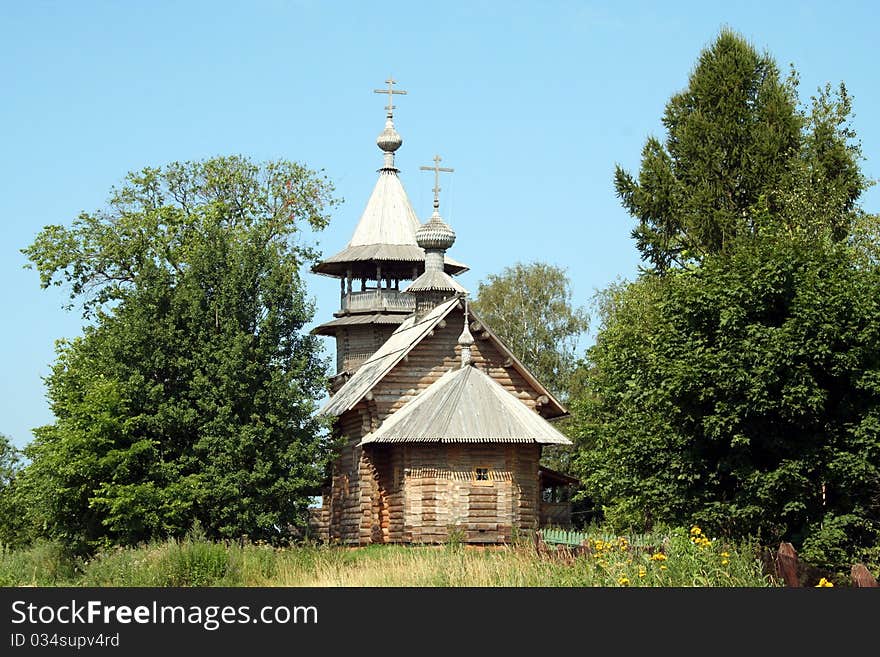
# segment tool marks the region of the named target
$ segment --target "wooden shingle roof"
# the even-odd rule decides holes
[[[379,313],[372,314],[362,314],[352,315],[336,318],[320,325],[311,330],[311,334],[334,336],[337,328],[342,327],[362,325],[401,325],[405,319],[405,315],[401,314]]]
[[[416,243],[415,233],[421,226],[395,169],[382,169],[377,182],[351,238],[345,249],[325,259],[312,269],[317,273],[332,275],[345,275],[348,264],[374,261],[423,263],[425,259],[424,251]],[[445,258],[445,270],[452,275],[467,271],[467,266],[450,258]]]
[[[321,415],[338,416],[354,407],[363,397],[370,390],[459,303],[459,298],[453,298],[437,306],[417,322],[414,315],[408,316],[400,326],[382,346],[367,360],[361,364],[357,370],[331,398],[319,412]]]
[[[465,366],[448,372],[419,395],[385,420],[380,427],[363,438],[360,444],[381,443],[527,443],[571,445],[571,441],[542,417],[487,374],[473,366]]]
[[[440,304],[417,322],[414,315],[408,316],[385,343],[366,361],[353,374],[319,411],[320,415],[339,416],[351,409],[396,365],[455,308],[463,302],[457,297]],[[551,420],[568,415],[567,410],[510,351],[498,337],[477,317],[471,311],[471,316],[479,326],[480,334],[486,336],[505,357],[509,358],[511,364],[539,394],[547,397],[547,402],[543,409],[544,414]]]

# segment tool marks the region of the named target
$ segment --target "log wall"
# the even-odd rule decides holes
[[[325,497],[325,514],[329,519],[328,538],[345,543],[402,542],[433,543],[447,540],[452,527],[468,542],[509,542],[514,528],[533,529],[538,527],[540,446],[525,444],[430,444],[368,445],[365,450],[357,446],[361,438],[452,368],[460,367],[460,347],[456,344],[463,327],[463,312],[457,308],[399,363],[355,407],[337,419],[337,432],[345,438],[345,445],[334,463],[331,494]],[[506,361],[507,357],[477,331],[471,360],[529,407],[534,409],[540,394]],[[338,347],[345,350],[343,360],[365,347],[374,350],[388,337],[379,333],[381,326],[362,331],[345,329],[338,334]],[[489,486],[473,482],[473,467],[489,467],[495,477]]]
[[[454,531],[462,541],[472,543],[497,543],[510,541],[515,528],[523,530],[537,529],[539,503],[538,470],[540,447],[536,445],[452,445],[403,445],[367,446],[361,460],[361,493],[362,497],[360,543],[382,542],[431,543],[446,542]],[[473,471],[477,467],[490,469],[491,482],[477,482]]]
[[[337,429],[347,439],[333,463],[331,490],[330,496],[324,498],[324,505],[328,507],[329,527],[328,536],[331,541],[340,541],[346,543],[360,543],[360,517],[361,511],[360,488],[360,476],[361,448],[357,446],[362,430],[360,413],[347,413],[338,420]]]
[[[337,366],[338,373],[344,370],[353,372],[389,338],[397,326],[389,324],[366,324],[338,328],[336,334]]]
[[[433,334],[426,337],[373,388],[373,397],[380,422],[437,380],[450,369],[460,367],[460,348],[457,343],[463,328],[463,312],[457,308],[447,316],[442,325],[435,328]],[[530,408],[535,408],[536,401],[540,395],[512,366],[505,366],[507,357],[478,332],[474,335],[475,343],[471,350],[473,363],[519,398]]]

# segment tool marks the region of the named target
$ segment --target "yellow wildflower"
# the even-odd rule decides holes
[[[640,578],[644,578],[646,575],[646,570],[644,566],[640,566],[639,568],[639,572],[638,574]]]
[[[694,544],[701,548],[708,547],[711,543],[710,539],[708,539],[704,534],[699,536],[695,536],[691,539]]]
[[[660,552],[652,554],[651,559],[653,561],[663,561],[667,560],[667,556],[663,553]]]
[[[691,536],[699,536],[702,532],[702,530],[697,526],[693,526],[690,531]]]
[[[833,583],[829,581],[824,577],[820,578],[819,583],[815,586],[818,587],[833,587],[834,585]]]
[[[723,566],[725,566],[729,564],[729,560],[727,559],[722,559],[721,564]]]
[[[667,566],[665,565],[660,565],[660,570],[664,571],[667,570]]]
[[[727,558],[730,556],[728,552],[725,551],[721,553],[721,557],[726,558]]]
[[[618,584],[621,586],[628,586],[630,582],[630,581],[627,577],[623,576],[618,579]]]

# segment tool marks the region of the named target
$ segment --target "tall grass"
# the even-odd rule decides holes
[[[153,543],[135,548],[120,548],[98,554],[86,562],[68,557],[54,544],[41,544],[24,551],[0,551],[0,584],[7,586],[258,586],[453,587],[457,586],[500,587],[562,586],[567,587],[609,586],[740,587],[772,586],[779,584],[764,573],[751,545],[728,545],[709,539],[698,541],[687,530],[676,529],[625,538],[597,530],[591,531],[589,545],[577,555],[568,550],[537,551],[530,539],[505,546],[474,548],[453,543],[439,546],[370,546],[356,549],[339,546],[306,546],[278,549],[267,546],[214,543],[199,537]]]

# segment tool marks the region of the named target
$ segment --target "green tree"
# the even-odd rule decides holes
[[[807,109],[798,109],[796,74],[782,83],[772,58],[757,53],[739,36],[725,30],[701,55],[687,90],[671,98],[663,119],[669,135],[665,147],[655,140],[647,142],[638,183],[618,167],[614,181],[623,204],[640,223],[632,235],[649,266],[633,282],[616,284],[599,297],[599,331],[579,376],[583,389],[571,403],[578,446],[576,465],[588,495],[620,526],[650,526],[653,522],[698,523],[725,534],[795,542],[806,558],[826,566],[847,566],[850,558],[880,561],[875,545],[880,537],[880,345],[880,271],[878,219],[862,211],[857,201],[868,183],[859,169],[860,148],[849,125],[852,103],[845,87],[821,89]]]
[[[242,157],[222,157],[199,162],[176,163],[129,174],[121,187],[113,190],[106,210],[81,214],[70,227],[47,226],[24,251],[39,273],[42,286],[65,285],[91,321],[80,338],[58,342],[56,363],[46,381],[55,423],[36,429],[22,482],[41,518],[44,533],[83,548],[106,542],[129,544],[154,537],[181,535],[197,520],[212,538],[278,539],[302,521],[309,495],[319,482],[328,453],[328,439],[314,415],[316,401],[323,393],[326,369],[319,342],[302,330],[314,313],[299,273],[317,254],[303,242],[306,229],[322,229],[334,200],[329,182],[299,164],[282,161],[258,165]]]
[[[798,108],[798,75],[794,72],[784,81],[771,55],[757,52],[744,38],[726,29],[701,54],[685,90],[671,97],[662,119],[666,134],[665,144],[653,136],[645,143],[638,180],[619,166],[615,170],[615,188],[625,207],[638,222],[632,233],[644,260],[657,272],[703,260],[704,256],[721,251],[738,237],[760,229],[759,218],[769,214],[795,232],[831,228],[838,239],[845,235],[857,200],[866,183],[856,163],[861,153],[849,123],[852,102],[843,84],[835,92],[829,86],[819,92],[809,108]]]
[[[571,283],[564,268],[541,262],[519,263],[505,269],[499,274],[492,274],[479,283],[477,296],[473,303],[473,309],[537,378],[555,395],[566,398],[578,354],[579,341],[589,326],[589,318],[584,308],[573,305]]]
[[[655,521],[695,523],[732,536],[756,535],[769,542],[787,539],[802,547],[804,556],[823,565],[843,565],[880,539],[880,304],[880,269],[858,267],[843,243],[789,238],[774,240],[765,237],[740,246],[732,255],[707,257],[701,267],[661,278],[651,277],[606,292],[606,311],[597,341],[589,354],[592,394],[576,401],[573,410],[583,445],[577,463],[590,495],[621,525],[646,526]]]
[[[4,490],[12,483],[19,468],[20,462],[20,452],[5,434],[0,433],[0,491]]]
[[[22,465],[21,453],[6,435],[0,433],[0,546],[18,546],[26,542],[27,524],[23,510],[18,502],[18,491],[16,485],[17,477]]]

